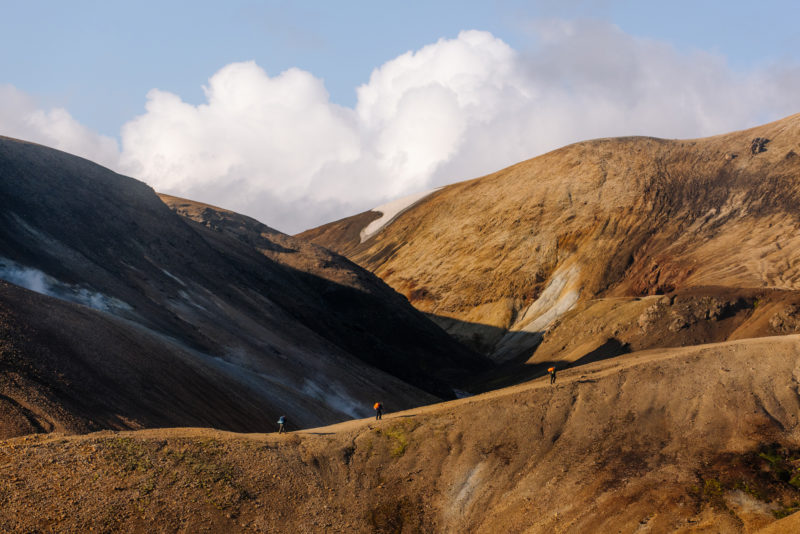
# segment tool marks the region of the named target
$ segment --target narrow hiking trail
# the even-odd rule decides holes
[[[203,428],[174,428],[78,435],[32,435],[0,443],[0,531],[117,529],[121,530],[177,532],[219,531],[234,532],[580,532],[610,530],[660,532],[755,532],[791,510],[800,495],[795,487],[773,476],[782,448],[790,461],[800,457],[798,380],[800,376],[800,336],[786,336],[635,353],[560,371],[555,386],[546,378],[471,397],[370,418],[292,432],[242,434]]]
[[[9,444],[17,441],[43,443],[66,440],[77,441],[108,437],[133,438],[199,438],[264,440],[273,439],[282,440],[291,439],[291,435],[308,436],[325,436],[375,428],[395,419],[403,419],[457,409],[461,407],[535,390],[558,390],[577,384],[591,383],[602,377],[623,372],[643,364],[690,356],[698,347],[682,347],[668,349],[655,349],[627,354],[577,367],[558,370],[556,384],[550,384],[548,375],[517,385],[463,398],[395,412],[384,412],[380,421],[376,421],[374,417],[350,420],[321,427],[302,429],[288,432],[282,436],[275,432],[257,433],[240,433],[201,427],[158,428],[127,431],[115,431],[107,430],[84,434],[63,434],[59,433],[35,434],[7,440]],[[750,346],[754,341],[769,344],[768,338],[763,340],[743,340],[710,344],[702,346],[704,352],[713,351],[715,347],[732,346],[735,352],[737,346]],[[800,345],[800,336],[784,336],[796,338]]]

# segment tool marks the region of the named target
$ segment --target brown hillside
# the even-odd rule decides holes
[[[800,202],[800,114],[764,126],[705,139],[679,141],[648,138],[599,139],[571,145],[485,177],[444,187],[418,202],[363,243],[349,227],[354,219],[346,219],[300,234],[306,238],[339,251],[375,273],[454,334],[498,360],[529,356],[542,337],[569,309],[574,313],[596,298],[642,297],[691,290],[700,298],[728,303],[751,299],[754,290],[797,291],[800,287],[800,238],[797,231]],[[701,341],[725,340],[731,331],[711,327]],[[773,317],[764,317],[763,328],[751,328],[750,335],[769,335],[777,332],[769,325]],[[581,331],[572,330],[564,335],[582,337],[582,343],[593,344]],[[616,339],[621,344],[632,343],[632,339]],[[687,344],[673,338],[668,344]],[[701,295],[698,288],[714,288]],[[657,335],[669,338],[668,330]]]
[[[471,398],[388,415],[383,421],[360,420],[286,435],[234,434],[206,429],[180,429],[65,436],[33,436],[0,442],[0,530],[11,532],[50,531],[215,532],[431,532],[435,533],[756,532],[797,509],[800,498],[800,398],[796,389],[800,375],[800,336],[787,336],[630,354],[561,373],[555,386],[540,380]],[[775,525],[771,531],[798,524],[795,516]]]

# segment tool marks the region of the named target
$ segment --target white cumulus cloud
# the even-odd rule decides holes
[[[292,69],[272,78],[253,62],[229,64],[214,75],[205,89],[207,104],[195,106],[184,103],[177,95],[157,90],[149,92],[145,114],[124,125],[122,132],[124,150],[121,160],[122,168],[158,187],[178,191],[190,191],[194,188],[235,184],[246,189],[243,193],[267,192],[287,199],[295,199],[305,194],[312,179],[328,161],[352,161],[359,157],[360,144],[353,127],[353,112],[330,103],[322,81],[299,69]]]
[[[393,199],[488,173],[575,141],[607,136],[646,135],[674,138],[701,137],[753,126],[800,111],[800,67],[796,64],[775,64],[737,73],[722,56],[701,51],[680,52],[667,43],[635,37],[604,21],[539,20],[531,27],[532,49],[516,50],[490,33],[474,30],[407,52],[375,68],[367,82],[357,88],[357,103],[352,109],[332,103],[321,79],[296,67],[272,76],[253,62],[230,63],[211,76],[205,89],[205,102],[197,106],[186,102],[178,95],[155,89],[147,94],[145,113],[129,121],[121,130],[122,150],[118,158],[114,141],[92,133],[62,110],[39,111],[28,97],[8,86],[0,86],[0,133],[29,139],[84,155],[144,181],[160,191],[210,203],[250,215],[282,231],[295,232],[389,202]]]
[[[78,122],[64,108],[41,109],[35,99],[9,84],[0,84],[0,135],[27,140],[59,149],[91,160],[109,167],[116,167],[119,156],[119,148],[116,140],[96,133]]]
[[[534,26],[537,48],[521,53],[486,31],[469,31],[406,53],[376,68],[366,83],[357,89],[357,103],[353,110],[332,104],[320,78],[294,68],[272,78],[253,62],[230,64],[210,78],[205,104],[193,107],[175,95],[154,90],[148,95],[147,112],[123,127],[122,169],[152,184],[158,189],[242,211],[284,231],[293,232],[342,217],[404,195],[487,173],[572,142],[597,137],[624,135],[650,135],[666,137],[700,137],[755,125],[799,110],[800,70],[775,66],[746,73],[733,72],[722,57],[699,51],[684,54],[665,43],[633,37],[605,22],[548,20]]]

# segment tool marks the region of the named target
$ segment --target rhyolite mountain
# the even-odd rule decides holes
[[[453,389],[467,374],[486,368],[486,361],[454,341],[378,278],[338,255],[280,233],[256,221],[216,208],[171,198],[171,210],[149,186],[67,153],[14,139],[0,138],[0,277],[8,282],[0,284],[0,437],[47,430],[82,431],[105,428],[200,425],[242,431],[268,431],[279,414],[286,414],[295,428],[368,414],[374,401],[381,400],[392,410],[454,397]],[[199,222],[183,215],[188,204],[205,213]]]
[[[567,365],[650,347],[665,347],[796,332],[800,323],[800,114],[748,130],[696,140],[671,140],[643,137],[597,139],[570,145],[489,175],[440,188],[374,228],[381,210],[367,212],[303,232],[300,236],[343,254],[378,275],[449,332],[499,362],[526,362],[533,373],[555,362]]]
[[[152,532],[154,524],[182,531],[208,529],[219,532],[797,532],[800,516],[800,335],[798,329],[798,154],[800,152],[800,115],[758,128],[697,141],[607,139],[575,144],[477,180],[368,212],[304,234],[337,249],[382,276],[437,322],[503,364],[487,370],[470,352],[453,352],[432,374],[449,386],[472,366],[473,387],[494,387],[538,374],[541,367],[557,361],[558,381],[543,378],[467,398],[285,435],[257,433],[242,435],[206,428],[149,429],[73,436],[42,433],[0,441],[0,531],[25,532],[40,530]],[[224,428],[236,427],[246,401],[263,402],[243,371],[254,353],[210,350],[205,335],[226,347],[256,330],[242,302],[271,302],[264,325],[294,310],[271,340],[326,344],[338,326],[311,328],[314,304],[329,308],[324,290],[298,308],[289,305],[291,295],[226,282],[229,273],[203,255],[217,254],[232,266],[274,262],[293,274],[299,286],[318,290],[332,284],[370,292],[366,274],[351,274],[337,255],[296,242],[239,214],[163,195],[157,213],[169,221],[182,220],[190,242],[179,242],[168,231],[151,237],[173,240],[197,263],[167,262],[175,250],[156,244],[144,254],[167,272],[124,260],[174,291],[162,317],[136,317],[146,305],[113,286],[88,285],[19,251],[5,269],[7,278],[60,296],[60,300],[5,283],[0,284],[4,391],[29,391],[30,399],[1,397],[19,426],[41,422],[33,408],[63,414],[57,422],[85,411],[112,418],[118,405],[149,425],[171,424],[175,417],[205,427],[232,413]],[[357,336],[338,338],[339,364],[356,374],[360,388],[390,376],[349,352]],[[303,375],[326,385],[329,352],[303,361]],[[193,339],[179,338],[185,320],[202,316]],[[170,421],[155,420],[154,407],[172,398]],[[108,347],[126,344],[128,354],[107,359]],[[57,366],[73,349],[75,366],[65,373]],[[155,285],[135,279],[129,284],[134,295]],[[213,331],[215,314],[238,315]],[[103,420],[93,424],[105,429],[136,425]],[[250,285],[257,276],[242,266],[239,274]],[[112,410],[96,411],[92,401],[111,402]],[[158,374],[142,388],[137,378]],[[99,384],[97,393],[75,384]],[[347,324],[357,311],[341,311]]]

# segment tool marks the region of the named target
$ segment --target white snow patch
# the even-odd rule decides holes
[[[360,243],[364,242],[388,224],[403,212],[415,204],[440,188],[405,196],[375,208],[369,211],[382,213],[381,217],[370,222],[360,233]]]
[[[562,272],[556,272],[545,290],[536,301],[531,304],[517,321],[517,324],[523,325],[518,331],[531,333],[542,331],[562,315],[571,309],[577,301],[580,295],[580,289],[573,289],[565,290],[569,283],[577,278],[580,272],[578,266],[573,266]]]
[[[494,360],[503,361],[516,355],[520,349],[538,343],[546,329],[575,305],[580,295],[580,288],[576,288],[572,282],[578,279],[580,272],[579,266],[574,265],[562,271],[556,271],[553,275],[550,282],[538,299],[529,306],[515,323],[514,329],[505,334],[498,344],[494,354]]]
[[[101,293],[62,282],[37,269],[26,267],[6,258],[0,257],[0,279],[41,294],[90,307],[97,310],[106,312],[131,311],[132,309],[127,303]]]

